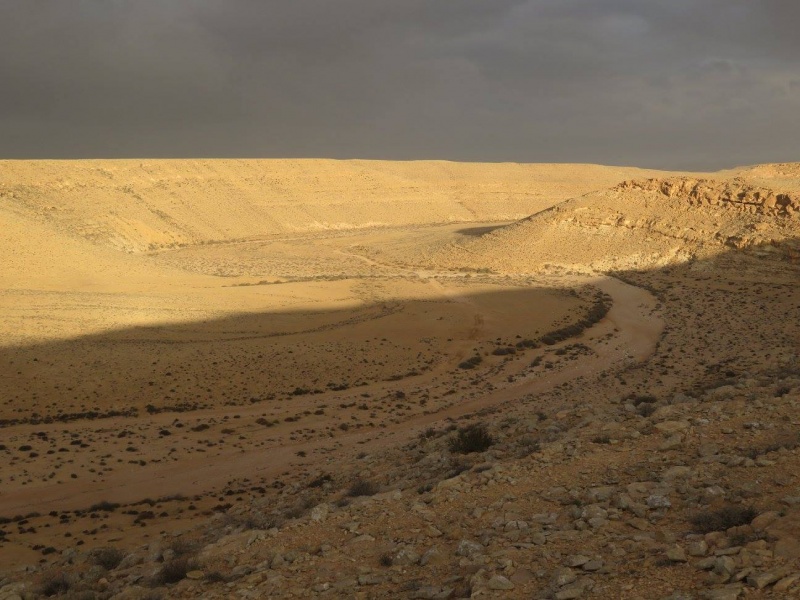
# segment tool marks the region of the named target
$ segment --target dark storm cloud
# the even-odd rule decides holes
[[[796,35],[800,4],[782,0],[606,0],[0,0],[0,157],[245,156],[307,156],[385,158],[443,158],[455,160],[575,161],[703,168],[777,160],[797,160],[800,155],[800,36]]]

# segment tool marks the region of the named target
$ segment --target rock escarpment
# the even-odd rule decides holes
[[[747,213],[763,215],[782,216],[800,218],[800,193],[781,193],[771,189],[748,184],[744,179],[738,177],[730,181],[718,181],[709,179],[680,178],[635,180],[624,181],[613,189],[622,192],[629,191],[654,192],[669,198],[677,198],[687,200],[689,205],[704,205],[721,207]]]
[[[670,178],[628,180],[609,189],[571,199],[476,240],[452,246],[444,251],[444,259],[455,265],[481,257],[487,268],[502,272],[534,272],[544,270],[608,271],[623,268],[648,268],[712,257],[727,248],[750,251],[781,260],[794,260],[798,255],[796,238],[800,227],[800,192],[751,184],[744,179],[674,177]]]

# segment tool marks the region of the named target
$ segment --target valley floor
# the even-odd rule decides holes
[[[505,220],[288,233],[98,257],[96,272],[67,268],[60,276],[7,279],[1,292],[0,453],[0,600],[58,595],[75,598],[373,598],[714,599],[800,597],[800,365],[800,266],[791,251],[789,217],[780,222],[782,241],[707,245],[682,255],[671,247],[686,240],[639,227],[635,233],[669,258],[648,260],[647,248],[603,274],[580,262],[531,262],[491,244],[524,230],[524,223],[492,237]],[[564,210],[561,223],[546,221],[549,235],[575,227],[563,256],[579,256],[583,227],[601,231],[603,241],[623,234]],[[746,218],[730,226],[757,231]]]

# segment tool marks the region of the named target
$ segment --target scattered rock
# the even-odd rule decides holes
[[[496,590],[510,590],[515,588],[514,584],[507,578],[501,575],[494,575],[489,579],[488,584],[489,589]]]
[[[686,562],[687,558],[686,554],[683,548],[678,545],[674,545],[667,549],[666,554],[667,558],[672,562]]]

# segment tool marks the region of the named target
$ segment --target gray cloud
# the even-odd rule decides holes
[[[0,158],[48,157],[213,156],[413,158],[495,161],[582,161],[676,168],[712,168],[767,161],[800,159],[800,38],[794,29],[800,20],[800,4],[781,0],[604,0],[335,0],[11,0],[0,5]]]

